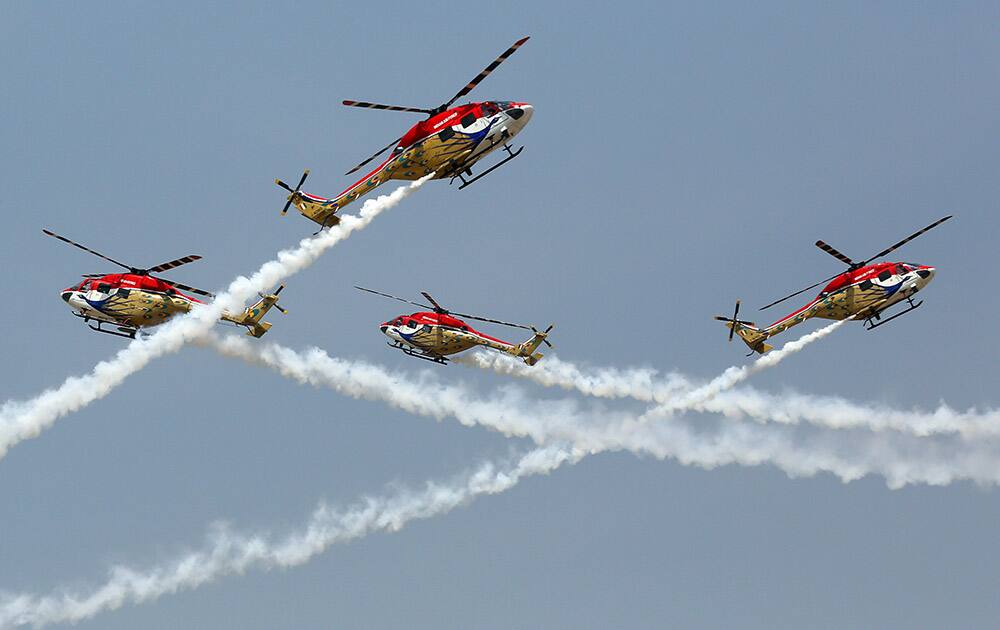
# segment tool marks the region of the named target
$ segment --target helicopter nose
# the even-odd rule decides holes
[[[70,291],[65,291],[61,293],[61,297],[67,304],[72,296],[72,292]]]
[[[533,112],[533,106],[523,103],[506,110],[506,114],[512,119],[517,122],[518,126],[524,126],[531,119]]]
[[[929,282],[934,277],[935,273],[935,268],[931,267],[926,267],[928,268],[918,269],[917,272],[918,276],[926,282]]]
[[[380,329],[383,334],[385,334],[388,328],[389,327],[385,324],[384,324],[380,326]]]

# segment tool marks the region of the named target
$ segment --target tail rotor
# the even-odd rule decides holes
[[[540,333],[535,327],[531,326],[531,330],[537,335],[541,334],[546,335],[554,328],[554,324],[550,325],[550,326]],[[550,348],[554,348],[553,343],[549,342],[547,338],[543,337],[542,342]]]
[[[269,296],[262,293],[258,293],[259,297],[265,300],[270,297],[275,299],[271,306],[281,312],[282,314],[287,315],[288,311],[284,308],[278,304],[277,299],[278,294],[286,287],[282,284]]]
[[[310,170],[306,168],[300,180],[294,189],[280,179],[276,179],[275,182],[278,186],[286,190],[290,193],[286,203],[281,212],[281,215],[285,215],[294,201],[300,196],[300,191],[303,184],[310,172]]]
[[[738,319],[738,315],[740,310],[740,300],[736,300],[733,316],[729,318],[722,316],[714,316],[717,321],[729,322],[732,324],[730,328],[729,339],[730,343],[732,341],[738,324],[741,325],[755,326],[754,322]]]

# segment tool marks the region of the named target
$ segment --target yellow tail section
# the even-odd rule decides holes
[[[519,344],[516,348],[516,356],[522,358],[527,365],[532,366],[542,359],[544,355],[535,351],[543,343],[552,346],[547,340],[547,335],[553,327],[551,324],[545,331],[539,331],[535,330],[533,337],[526,341]]]
[[[331,200],[324,199],[320,200],[312,196],[307,196],[300,192],[290,196],[291,202],[303,215],[324,227],[334,226],[340,223],[340,218],[335,214],[339,208],[339,205]]]
[[[751,350],[756,353],[763,354],[773,349],[772,345],[765,343],[765,341],[768,337],[767,333],[753,326],[740,323],[734,323],[730,321],[726,323],[727,328],[731,329],[735,326],[735,331]]]
[[[256,338],[262,337],[273,325],[268,322],[260,321],[273,306],[283,313],[288,313],[285,309],[277,305],[278,295],[285,286],[281,285],[272,295],[261,295],[261,299],[238,315],[223,314],[222,319],[247,328],[247,334]]]
[[[341,221],[335,214],[339,208],[347,203],[341,203],[341,199],[329,199],[303,192],[301,188],[310,172],[307,168],[294,189],[280,179],[275,180],[275,184],[289,192],[285,205],[281,212],[282,216],[286,214],[290,206],[294,205],[303,215],[321,225],[321,229],[336,225]]]

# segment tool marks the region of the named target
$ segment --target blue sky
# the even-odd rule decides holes
[[[752,382],[769,391],[799,390],[897,406],[995,406],[1000,339],[991,325],[1000,304],[988,281],[995,262],[1000,64],[996,3],[685,4],[636,2],[574,10],[561,5],[339,4],[197,6],[13,4],[5,12],[0,182],[6,196],[3,398],[26,398],[114,354],[122,340],[88,333],[57,297],[79,274],[106,270],[98,261],[41,235],[45,226],[140,266],[195,252],[206,257],[171,276],[212,291],[314,230],[303,217],[277,215],[285,198],[272,182],[312,169],[307,191],[333,195],[352,181],[341,174],[416,122],[411,115],[343,108],[343,98],[432,107],[447,98],[515,39],[532,39],[471,95],[478,99],[525,100],[536,107],[520,158],[463,192],[435,181],[289,282],[270,339],[295,348],[310,345],[418,373],[426,367],[386,348],[376,325],[401,311],[392,303],[352,290],[354,283],[412,297],[426,289],[448,307],[513,321],[554,322],[558,356],[590,365],[647,366],[708,378],[745,359],[711,315],[729,312],[736,297],[757,306],[836,272],[838,263],[811,245],[821,238],[855,259],[867,257],[946,213],[956,218],[901,250],[899,257],[939,268],[922,309],[872,333],[851,324]],[[621,453],[598,456],[435,519],[334,549],[301,568],[247,575],[96,618],[82,628],[463,627],[884,627],[994,624],[996,491],[966,483],[891,491],[876,477],[845,485],[828,475],[793,480],[772,467],[701,469]],[[115,561],[149,565],[202,541],[207,523],[224,518],[242,529],[283,531],[304,520],[318,498],[341,504],[391,485],[444,477],[522,446],[495,433],[440,423],[300,385],[198,348],[153,362],[115,392],[13,450],[0,463],[0,589],[45,592],[56,586],[94,584]],[[458,366],[432,368],[442,380],[469,382],[486,393],[510,381]],[[564,394],[528,389],[540,399]]]

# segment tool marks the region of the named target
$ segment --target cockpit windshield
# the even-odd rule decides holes
[[[491,102],[483,103],[482,110],[484,116],[491,116],[497,113],[499,109],[495,103]]]

